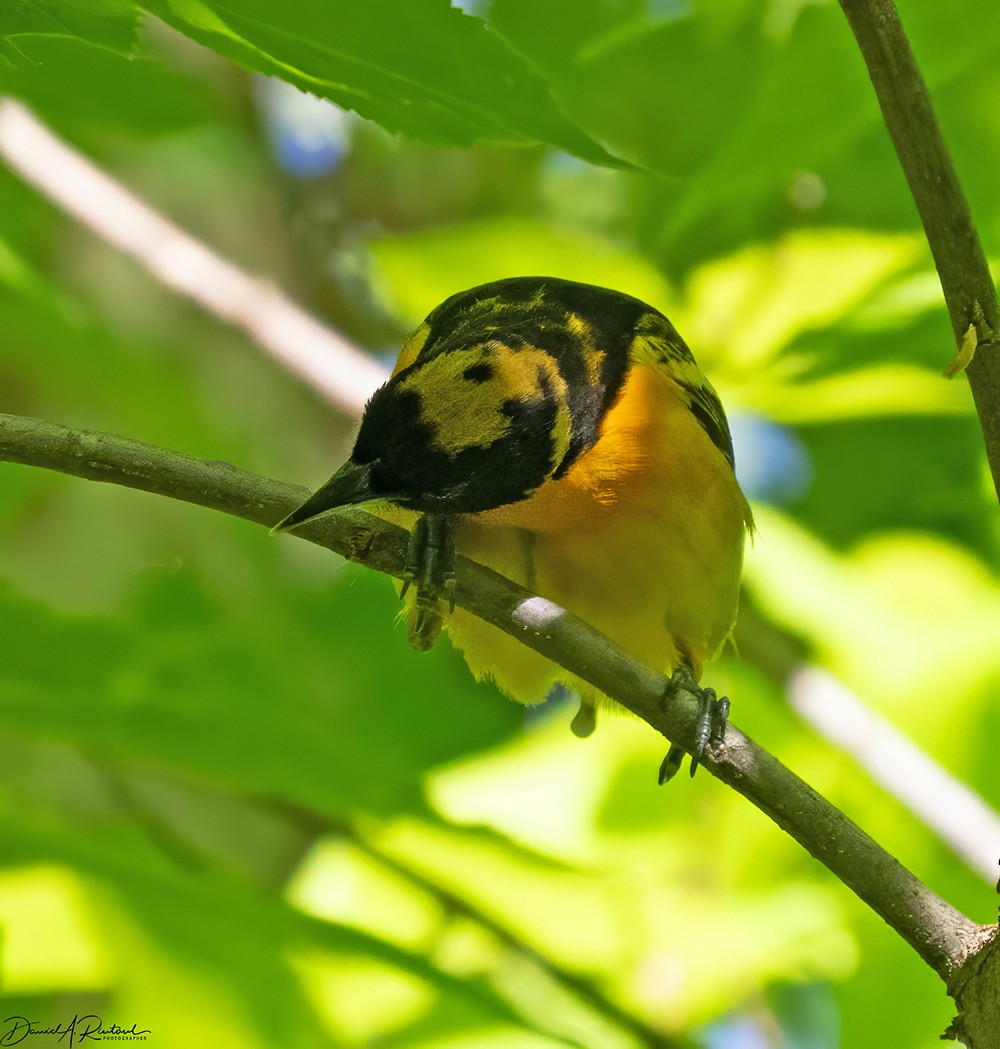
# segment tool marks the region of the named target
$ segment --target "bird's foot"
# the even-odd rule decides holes
[[[439,598],[443,595],[448,607],[448,614],[454,611],[456,590],[454,533],[451,520],[443,515],[425,514],[419,518],[410,533],[400,595],[402,599],[413,584],[416,590],[416,599],[410,612],[407,636],[412,647],[420,652],[430,648],[440,631],[444,619]]]
[[[718,698],[712,688],[700,688],[688,666],[680,665],[670,679],[662,701],[664,707],[681,692],[687,692],[695,698],[700,705],[694,745],[691,750],[690,775],[694,776],[700,761],[709,746],[716,746],[724,741],[731,701],[726,697]],[[680,744],[672,743],[659,769],[658,781],[661,786],[674,777],[681,767],[686,751]]]

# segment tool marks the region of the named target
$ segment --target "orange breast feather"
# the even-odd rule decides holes
[[[584,618],[638,658],[659,669],[670,672],[685,657],[699,676],[704,661],[715,656],[729,635],[735,619],[745,532],[751,525],[750,512],[729,465],[683,402],[679,388],[658,367],[634,365],[620,396],[604,420],[599,440],[561,479],[547,482],[526,500],[456,521],[456,549]],[[557,680],[574,685],[593,701],[595,691],[495,628],[457,609],[447,628],[477,678],[490,677],[510,696],[526,703],[539,702]]]

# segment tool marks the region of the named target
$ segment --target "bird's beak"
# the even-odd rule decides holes
[[[370,473],[372,464],[359,465],[349,460],[322,486],[303,503],[271,529],[272,533],[288,531],[326,511],[342,506],[361,503],[375,498],[370,487]]]

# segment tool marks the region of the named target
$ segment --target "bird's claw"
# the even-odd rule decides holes
[[[724,741],[731,703],[727,697],[717,698],[715,690],[698,686],[690,669],[684,664],[673,673],[663,698],[664,707],[681,691],[685,691],[697,698],[699,709],[694,744],[691,750],[690,773],[693,777],[701,760],[708,748],[721,745]],[[678,744],[672,743],[659,769],[658,783],[662,785],[672,779],[680,769],[687,750]]]
[[[450,519],[440,515],[426,514],[419,517],[409,535],[400,598],[404,598],[412,584],[417,588],[415,607],[410,616],[408,635],[411,646],[420,651],[429,649],[440,631],[443,621],[439,606],[439,595],[443,592],[447,600],[449,614],[454,611],[457,586],[454,568],[455,552],[453,529]]]

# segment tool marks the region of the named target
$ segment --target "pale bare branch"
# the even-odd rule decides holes
[[[865,704],[833,676],[819,667],[802,665],[791,674],[785,686],[791,704],[801,717],[831,742],[855,758],[865,771],[921,820],[971,868],[993,886],[1000,872],[1000,817],[978,794],[951,774],[894,726]]]
[[[195,302],[205,310],[245,331],[261,350],[275,359],[332,403],[351,414],[360,414],[368,397],[388,376],[383,368],[352,343],[301,308],[266,279],[250,275],[168,220],[58,137],[18,101],[0,97],[0,154],[27,182],[102,238],[137,260],[158,281]]]

